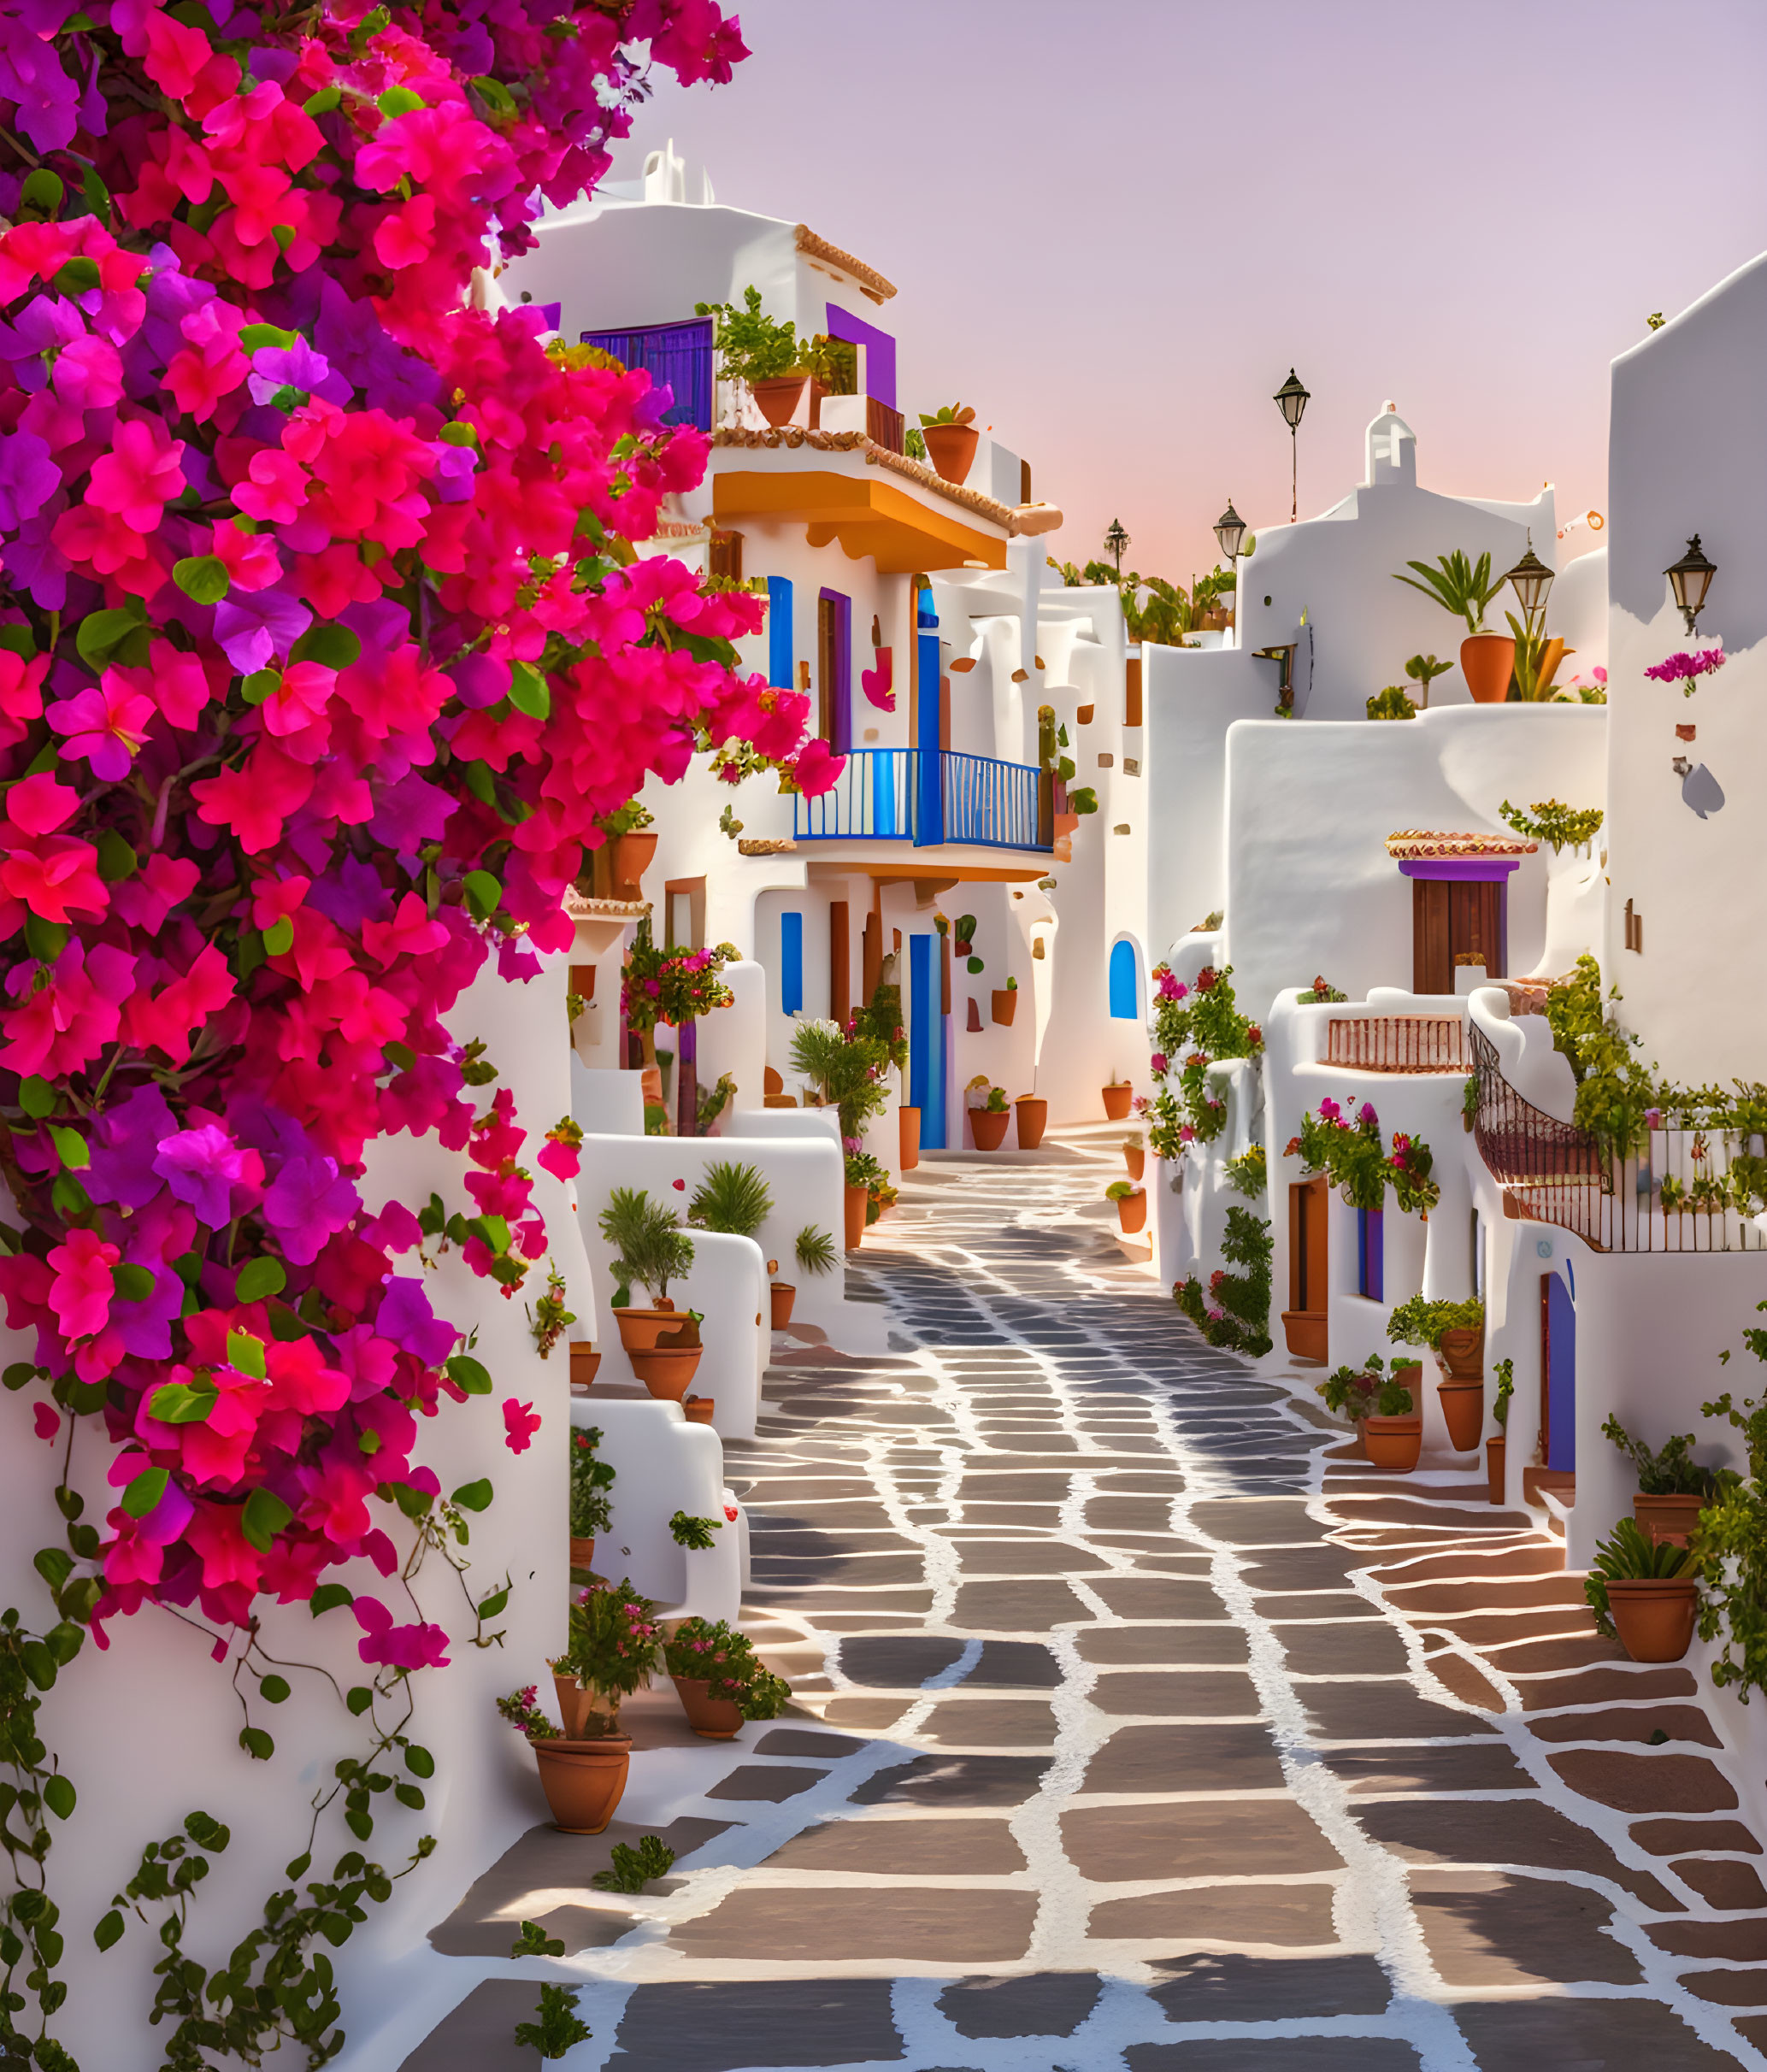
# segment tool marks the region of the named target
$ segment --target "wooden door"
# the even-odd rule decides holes
[[[1451,945],[1449,883],[1440,880],[1413,878],[1414,966],[1412,991],[1418,994],[1451,994],[1455,991]]]
[[[1289,1307],[1282,1317],[1287,1346],[1293,1357],[1323,1362],[1328,1357],[1328,1182],[1322,1174],[1308,1180],[1289,1184]]]
[[[1470,955],[1481,957],[1487,978],[1505,977],[1506,964],[1503,908],[1506,886],[1501,882],[1456,882],[1448,884],[1448,930],[1451,965]],[[1453,989],[1452,971],[1448,990]]]
[[[818,656],[817,680],[817,733],[822,740],[832,743],[834,738],[838,618],[834,600],[826,592],[819,597],[817,609]]]

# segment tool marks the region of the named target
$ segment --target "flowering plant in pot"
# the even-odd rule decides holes
[[[1648,1538],[1686,1545],[1698,1524],[1704,1504],[1717,1492],[1717,1473],[1695,1462],[1691,1456],[1693,1434],[1670,1436],[1660,1451],[1653,1451],[1644,1440],[1634,1439],[1611,1413],[1602,1427],[1603,1435],[1631,1460],[1638,1474],[1639,1489],[1633,1500],[1634,1520]]]
[[[985,1074],[977,1074],[966,1089],[968,1112],[976,1148],[986,1151],[996,1150],[1004,1141],[1009,1121],[1008,1102],[1003,1088],[992,1084]]]
[[[979,439],[974,422],[975,413],[973,408],[959,403],[942,406],[932,415],[920,414],[920,426],[928,459],[938,474],[955,485],[963,484],[972,467]]]
[[[1127,1236],[1139,1233],[1145,1227],[1147,1208],[1146,1192],[1141,1186],[1126,1180],[1110,1182],[1106,1190],[1106,1198],[1116,1204],[1122,1233]]]
[[[1390,1369],[1379,1355],[1370,1355],[1360,1369],[1342,1365],[1315,1388],[1329,1410],[1361,1424],[1364,1452],[1376,1468],[1405,1473],[1416,1468],[1421,1451],[1422,1418],[1416,1410],[1411,1385],[1421,1372],[1417,1363],[1393,1363]]]
[[[745,1721],[778,1718],[791,1697],[789,1683],[765,1669],[748,1637],[723,1622],[693,1616],[680,1622],[665,1641],[664,1661],[695,1733],[708,1739],[732,1739]]]
[[[1382,1209],[1390,1187],[1401,1210],[1426,1213],[1440,1199],[1440,1185],[1432,1178],[1433,1154],[1426,1143],[1395,1132],[1390,1155],[1382,1141],[1377,1114],[1370,1103],[1363,1103],[1352,1121],[1337,1101],[1324,1098],[1316,1112],[1303,1116],[1300,1130],[1285,1146],[1285,1156],[1299,1156],[1308,1174],[1324,1174],[1348,1206],[1370,1211]]]
[[[1435,566],[1415,560],[1405,564],[1415,574],[1395,574],[1394,579],[1423,593],[1451,614],[1464,618],[1469,632],[1459,650],[1462,669],[1474,702],[1486,703],[1506,701],[1516,656],[1517,637],[1485,629],[1485,609],[1501,592],[1508,574],[1501,573],[1493,580],[1490,552],[1482,553],[1475,565],[1461,549],[1451,554],[1439,556]]]
[[[1393,1343],[1426,1346],[1439,1352],[1443,1377],[1437,1388],[1451,1442],[1458,1452],[1476,1449],[1483,1423],[1482,1337],[1484,1307],[1476,1297],[1464,1302],[1428,1299],[1419,1294],[1396,1306],[1387,1320],[1387,1336]]]
[[[886,1170],[875,1156],[864,1151],[860,1138],[844,1139],[845,1210],[845,1233],[846,1250],[857,1249],[862,1243],[864,1231],[897,1198]]]
[[[603,1435],[598,1428],[571,1427],[568,1450],[570,1563],[572,1569],[587,1571],[592,1569],[596,1539],[608,1531],[611,1522],[610,1503],[607,1492],[616,1480],[616,1469],[599,1457],[598,1450]]]
[[[569,1610],[569,1646],[550,1664],[563,1723],[562,1731],[538,1710],[533,1686],[497,1700],[499,1712],[527,1738],[533,1751],[554,1823],[563,1833],[598,1834],[605,1828],[624,1792],[632,1741],[620,1728],[618,1713],[621,1698],[647,1683],[658,1651],[654,1607],[623,1580],[617,1586],[598,1582],[581,1592]]]
[[[1598,1544],[1595,1563],[1585,1581],[1585,1594],[1601,1631],[1623,1645],[1634,1662],[1660,1663],[1681,1660],[1691,1643],[1698,1615],[1698,1557],[1686,1546],[1670,1540],[1652,1540],[1633,1518],[1618,1521],[1610,1539]]]
[[[1347,999],[1347,994],[1333,986],[1322,975],[1316,975],[1311,987],[1297,992],[1295,998],[1298,1004],[1308,1005],[1345,1003]]]

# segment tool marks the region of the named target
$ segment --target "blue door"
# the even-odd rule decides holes
[[[1120,939],[1111,947],[1108,968],[1109,1013],[1111,1018],[1139,1021],[1141,1016],[1138,968],[1134,945],[1128,939]]]
[[[910,937],[910,1103],[921,1111],[921,1144],[934,1150],[945,1148],[945,1018],[942,1007],[942,974],[939,937],[930,933],[916,933]]]
[[[1384,1210],[1357,1210],[1358,1257],[1358,1294],[1375,1302],[1384,1302]]]
[[[943,702],[938,621],[931,608],[931,592],[918,592],[916,617],[917,662],[916,764],[917,811],[914,838],[916,845],[937,845],[945,842],[941,747]]]
[[[1576,1471],[1576,1310],[1572,1294],[1559,1274],[1550,1273],[1542,1275],[1543,1325],[1543,1382],[1546,1466],[1552,1470]]]

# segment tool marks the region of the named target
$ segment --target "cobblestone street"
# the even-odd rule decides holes
[[[679,1755],[663,1803],[629,1795],[619,1834],[657,1803],[682,1857],[669,1889],[572,1943],[595,2040],[580,2062],[639,2072],[898,2065],[916,2072],[1511,2072],[1652,2066],[1672,2072],[1767,2063],[1767,1896],[1723,1755],[1687,1668],[1636,1669],[1597,1637],[1558,1544],[1448,1475],[1387,1479],[1362,1467],[1294,1373],[1300,1398],[1201,1341],[1098,1221],[1098,1167],[947,1163],[922,1168],[856,1263],[851,1286],[888,1305],[890,1356],[862,1362],[798,1345],[777,1357],[759,1440],[727,1455],[755,1528],[749,1626],[811,1713]]]

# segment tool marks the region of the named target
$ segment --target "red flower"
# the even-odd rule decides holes
[[[519,1453],[528,1449],[533,1433],[539,1429],[542,1422],[541,1417],[534,1413],[531,1404],[521,1404],[513,1396],[504,1400],[502,1408],[506,1430],[505,1444],[512,1452]]]

